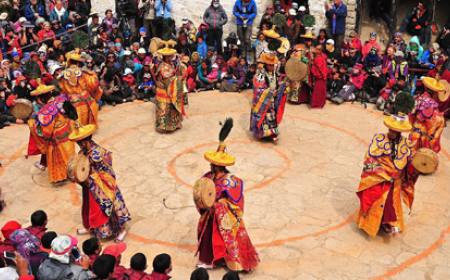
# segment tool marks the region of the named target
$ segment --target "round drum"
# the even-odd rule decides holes
[[[193,195],[194,201],[198,209],[208,209],[212,207],[215,201],[215,195],[216,195],[214,182],[210,179],[205,177],[196,181],[193,190]]]
[[[306,77],[307,73],[307,65],[301,61],[297,58],[290,58],[286,63],[285,69],[286,75],[290,80],[295,81],[301,81]]]
[[[85,182],[88,178],[89,177],[90,165],[88,158],[85,155],[81,154],[76,154],[69,160],[68,165],[67,172],[68,178],[72,181],[77,183],[81,183]]]
[[[428,148],[420,148],[416,153],[413,158],[412,163],[416,170],[423,174],[430,174],[434,173],[437,169],[439,161],[438,159],[438,155],[432,150]]]
[[[10,109],[11,113],[15,118],[24,120],[29,118],[33,111],[32,103],[29,100],[20,98],[15,100],[15,105]]]

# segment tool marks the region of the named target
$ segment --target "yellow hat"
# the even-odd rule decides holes
[[[230,155],[225,151],[226,147],[225,143],[221,142],[218,147],[217,151],[209,151],[205,152],[204,157],[207,161],[215,165],[220,166],[231,166],[235,164],[235,157]]]
[[[90,124],[83,126],[77,128],[76,126],[73,131],[70,133],[69,138],[72,141],[78,141],[90,136],[95,132],[97,126]]]
[[[407,132],[411,131],[412,127],[412,126],[407,115],[399,113],[401,114],[397,115],[393,115],[385,116],[384,119],[384,125],[390,129],[394,131],[401,132]]]
[[[35,90],[31,91],[30,95],[33,96],[37,96],[45,94],[50,92],[56,89],[54,85],[48,85],[40,84]]]
[[[160,49],[156,52],[164,56],[169,56],[174,55],[178,52],[176,50],[168,47],[167,47]]]
[[[258,60],[258,62],[271,65],[278,64],[279,61],[277,57],[274,53],[262,52]]]
[[[443,84],[445,89],[442,91],[438,92],[438,98],[440,102],[444,102],[447,101],[450,96],[450,84],[445,80],[440,80],[440,83]]]
[[[284,54],[288,52],[289,51],[291,46],[289,40],[286,38],[282,37],[278,39],[281,43],[281,45],[277,50],[280,54]]]
[[[440,92],[445,90],[445,87],[443,83],[436,79],[431,77],[424,77],[422,80],[423,83],[425,87],[435,92]]]
[[[262,31],[263,35],[269,38],[277,39],[280,38],[280,34],[278,34],[275,30],[275,25],[273,28],[268,30],[264,30]]]
[[[85,60],[79,53],[79,52],[75,50],[73,51],[67,52],[65,56],[66,56],[67,62],[70,62],[71,60],[80,62],[84,62]]]
[[[310,39],[314,39],[314,36],[311,30],[309,30],[304,34],[300,36],[303,38]]]

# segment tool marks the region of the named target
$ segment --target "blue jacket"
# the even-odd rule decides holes
[[[28,2],[25,7],[25,16],[27,20],[32,22],[33,24],[36,19],[35,14],[36,13],[37,13],[41,16],[39,17],[45,17],[45,7],[41,4],[39,3],[35,6],[37,6],[36,10],[33,10],[32,5]]]
[[[205,41],[204,40],[201,44],[197,44],[197,52],[199,53],[201,60],[205,59],[207,55],[207,51],[208,51],[207,45]]]
[[[243,19],[247,19],[247,25],[252,25],[257,14],[257,6],[254,0],[250,0],[250,2],[246,5],[244,5],[243,0],[236,0],[235,4],[233,8],[233,13],[236,18],[236,24],[239,25],[243,25]]]
[[[338,6],[337,7],[333,4],[330,9],[326,12],[326,16],[328,19],[332,33],[333,35],[338,34],[338,35],[346,33],[345,32],[346,21],[347,13],[347,7],[344,3],[340,3],[342,4]],[[336,15],[336,19],[334,20],[332,15]]]
[[[161,0],[156,0],[155,5],[155,13],[156,17],[171,18],[172,18],[171,14],[172,8],[172,2],[171,0],[167,0],[165,6],[163,5]],[[164,11],[164,15],[163,13]]]

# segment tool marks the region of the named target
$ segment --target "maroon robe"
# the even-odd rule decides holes
[[[327,83],[326,85],[327,71],[327,56],[321,52],[320,54],[316,55],[314,59],[313,63],[311,67],[311,73],[314,78],[313,92],[312,93],[310,104],[312,108],[323,108],[326,102]]]

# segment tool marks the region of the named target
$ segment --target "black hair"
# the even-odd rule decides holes
[[[165,273],[166,270],[170,267],[171,263],[171,259],[170,255],[164,253],[156,256],[153,260],[153,271],[159,273]]]
[[[30,220],[31,218],[31,222],[32,226],[43,226],[46,224],[47,220],[47,214],[42,210],[38,210],[33,213],[32,214]]]
[[[197,268],[191,273],[190,280],[209,280],[209,275],[206,269],[204,268]]]
[[[223,276],[222,280],[240,280],[240,278],[238,272],[234,271],[230,271],[228,272]]]
[[[94,237],[93,237],[86,240],[82,243],[82,249],[84,253],[85,254],[89,256],[92,255],[94,255],[99,248],[99,242],[98,238]]]
[[[147,267],[147,260],[145,255],[141,253],[135,253],[130,260],[130,267],[135,270],[140,271],[144,271]]]
[[[114,256],[108,255],[100,255],[94,262],[92,268],[92,270],[96,276],[100,279],[108,279],[111,274],[113,273],[115,266],[115,264],[116,260]]]
[[[41,238],[41,242],[42,246],[46,249],[51,249],[51,244],[53,240],[57,237],[57,233],[53,231],[47,231]]]

